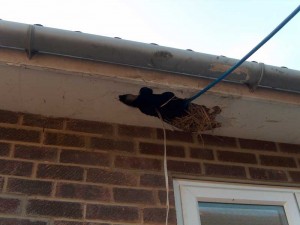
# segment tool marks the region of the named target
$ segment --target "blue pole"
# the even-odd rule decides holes
[[[268,41],[282,28],[300,11],[300,5],[284,20],[267,36],[256,46],[248,53],[234,65],[225,72],[218,78],[212,82],[210,84],[190,98],[186,99],[187,103],[189,103],[191,102],[207,91],[221,81],[231,73],[244,62],[261,47]]]

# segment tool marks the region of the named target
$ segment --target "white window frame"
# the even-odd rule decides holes
[[[198,201],[211,202],[226,203],[249,204],[272,205],[284,206],[284,208],[289,225],[300,225],[300,189],[284,187],[279,187],[258,185],[242,184],[227,183],[204,181],[191,181],[180,179],[174,179],[175,204],[177,213],[177,225],[201,225],[199,214],[198,205]]]

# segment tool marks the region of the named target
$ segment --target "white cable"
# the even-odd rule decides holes
[[[166,135],[166,131],[162,117],[159,111],[156,108],[156,111],[162,123],[163,130],[164,142],[164,175],[165,179],[166,193],[166,220],[165,224],[168,225],[169,211],[170,206],[169,205],[169,183],[168,176],[167,159],[167,150]]]

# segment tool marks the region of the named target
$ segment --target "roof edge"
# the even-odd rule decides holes
[[[39,52],[48,54],[59,55],[84,59],[124,65],[151,70],[163,71],[190,76],[212,79],[219,77],[222,73],[235,64],[238,60],[222,56],[218,56],[167,47],[159,46],[155,44],[148,44],[120,39],[101,36],[45,27],[38,25],[31,25],[0,20],[0,47],[7,48],[12,48],[26,51],[29,58]],[[245,62],[223,81],[246,85],[253,90],[257,87],[261,87],[295,93],[300,93],[300,71],[290,69],[282,67],[277,67],[254,62]]]

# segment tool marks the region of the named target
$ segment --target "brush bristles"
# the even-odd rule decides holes
[[[171,125],[180,129],[187,132],[192,132],[201,133],[202,131],[211,130],[221,126],[221,124],[215,120],[217,113],[218,115],[221,111],[220,107],[216,106],[211,109],[207,108],[207,107],[202,105],[198,105],[191,103],[186,111],[186,115],[181,117],[177,117],[170,121],[165,121]]]

